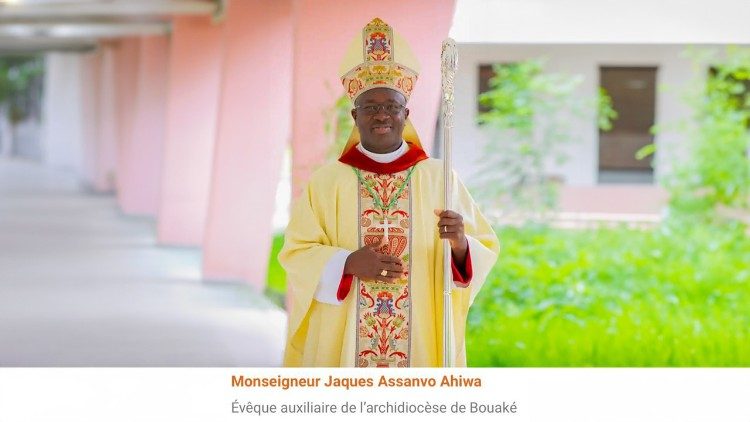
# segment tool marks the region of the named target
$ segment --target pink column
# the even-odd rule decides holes
[[[312,170],[322,162],[328,147],[324,132],[323,111],[331,107],[336,99],[343,92],[338,75],[340,62],[352,39],[360,34],[362,27],[374,17],[379,17],[389,24],[408,41],[421,65],[421,72],[409,105],[412,120],[426,149],[431,149],[435,130],[440,90],[440,54],[442,41],[447,37],[452,21],[455,0],[436,0],[428,2],[393,0],[383,0],[376,2],[356,2],[356,7],[342,6],[342,2],[333,0],[297,0],[295,11],[294,59],[295,63],[293,109],[293,168],[292,173],[293,193],[295,197],[301,192]]]
[[[126,109],[121,114],[128,124],[121,142],[118,177],[118,200],[123,211],[129,214],[154,215],[158,213],[163,152],[167,87],[167,73],[169,62],[169,39],[165,36],[150,36],[134,40],[123,53],[137,53],[137,57],[128,57],[129,62],[123,63],[123,68],[135,76],[132,81],[126,79],[120,86],[129,89],[124,96],[130,99],[122,104]],[[137,49],[133,46],[137,42]],[[125,54],[121,57],[126,60]]]
[[[133,156],[135,140],[133,134],[133,127],[135,112],[137,89],[139,49],[138,38],[125,38],[118,40],[116,50],[115,61],[117,127],[117,166],[116,170],[117,180],[117,199],[121,209],[127,213],[132,211],[130,204],[134,188],[129,181],[129,177],[138,170],[138,165]]]
[[[161,243],[180,245],[200,245],[203,239],[211,173],[214,140],[217,120],[223,50],[223,26],[213,24],[209,17],[176,17],[173,22],[172,47],[169,63],[169,83],[167,102],[164,155],[158,223],[158,238]]]
[[[290,122],[292,63],[292,0],[230,2],[225,23],[226,51],[224,64],[217,137],[214,153],[213,175],[204,243],[204,274],[206,278],[221,279],[243,279],[262,289],[265,284],[276,189],[281,169],[283,152],[288,143]]]
[[[109,192],[114,190],[116,186],[116,174],[118,139],[117,93],[116,62],[117,41],[103,42],[101,46],[101,62],[98,68],[99,72],[96,96],[96,100],[98,111],[98,122],[95,136],[96,150],[94,160],[95,167],[93,185],[94,189],[101,192]]]
[[[98,149],[98,136],[100,120],[99,119],[100,114],[98,103],[102,57],[101,50],[86,54],[83,59],[82,73],[81,96],[82,100],[83,132],[83,155],[82,160],[83,166],[82,177],[85,184],[94,189],[95,189],[97,177]]]

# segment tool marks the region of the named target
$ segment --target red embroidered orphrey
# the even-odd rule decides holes
[[[388,229],[388,241],[379,252],[401,257],[405,267],[405,277],[390,284],[373,280],[357,279],[357,315],[358,319],[357,330],[356,367],[408,367],[410,362],[411,314],[410,285],[411,278],[409,269],[410,263],[411,227],[410,220],[411,213],[410,186],[405,187],[392,207],[384,210],[374,206],[370,190],[380,197],[382,202],[388,204],[407,180],[408,171],[402,171],[392,174],[380,174],[362,171],[362,180],[369,185],[370,191],[359,181],[359,226],[360,246],[378,244]]]

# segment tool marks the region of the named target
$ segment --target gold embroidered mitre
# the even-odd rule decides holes
[[[340,70],[342,83],[350,99],[354,102],[359,95],[371,89],[378,88],[391,88],[403,94],[408,101],[418,76],[419,67],[416,58],[404,39],[394,32],[391,26],[378,18],[375,18],[363,28],[361,37],[356,37],[351,44],[343,61]]]

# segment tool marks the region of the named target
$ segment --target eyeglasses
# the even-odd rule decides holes
[[[405,109],[405,106],[398,104],[380,104],[378,105],[374,105],[358,106],[354,107],[361,110],[363,114],[367,116],[371,116],[375,115],[379,113],[381,109],[388,115],[395,115],[399,113]]]

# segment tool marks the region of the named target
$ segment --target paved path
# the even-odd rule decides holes
[[[278,366],[281,361],[286,320],[286,314],[262,296],[243,285],[202,282],[200,278],[200,253],[199,249],[160,247],[155,244],[154,220],[124,216],[118,210],[113,197],[85,193],[70,174],[45,168],[37,164],[0,158],[0,366]]]

